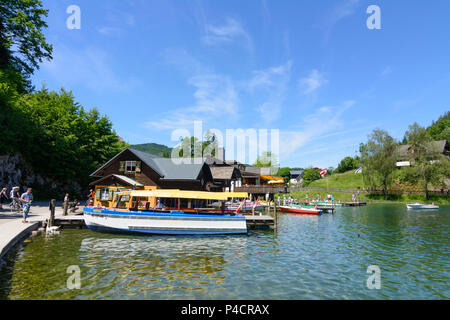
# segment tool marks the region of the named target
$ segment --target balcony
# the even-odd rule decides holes
[[[246,192],[250,194],[267,194],[286,193],[288,192],[287,187],[282,186],[258,185],[248,185],[250,186],[235,187],[234,190],[236,192]]]

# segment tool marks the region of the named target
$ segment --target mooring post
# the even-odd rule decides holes
[[[48,227],[52,227],[54,222],[55,213],[56,201],[57,200],[53,199],[50,202],[49,208],[50,212],[50,217],[48,223]]]
[[[276,204],[274,200],[274,229],[278,228],[277,227],[277,215]]]
[[[63,208],[64,206],[63,212],[63,216],[67,216],[69,204],[68,199],[64,201],[64,203]]]

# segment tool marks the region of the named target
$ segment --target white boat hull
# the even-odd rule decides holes
[[[129,212],[100,209],[86,208],[84,211],[84,218],[86,226],[91,229],[101,231],[110,231],[140,233],[155,234],[243,234],[247,233],[247,224],[244,216],[240,215],[214,215],[188,214],[178,211],[170,213],[147,212],[143,213],[139,212]]]
[[[415,210],[430,209],[439,209],[439,206],[433,205],[415,204],[407,204],[407,208],[411,210]]]

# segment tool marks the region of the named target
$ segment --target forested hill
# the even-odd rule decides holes
[[[155,143],[144,143],[146,144],[141,144],[131,145],[130,147],[135,149],[141,151],[161,156],[166,156],[171,154],[172,148],[170,148],[165,145],[163,145]]]

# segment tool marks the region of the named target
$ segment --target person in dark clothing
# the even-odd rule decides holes
[[[0,210],[4,209],[3,208],[3,204],[8,201],[9,201],[9,198],[7,194],[7,189],[5,188],[4,187],[0,193]]]

